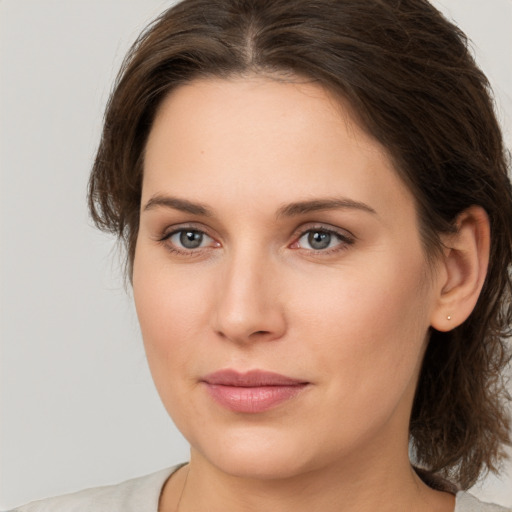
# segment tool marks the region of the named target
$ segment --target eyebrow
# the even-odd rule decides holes
[[[313,212],[336,209],[354,209],[364,211],[376,215],[378,214],[372,207],[362,202],[353,200],[346,198],[322,198],[320,199],[316,199],[290,203],[280,208],[277,213],[277,218],[284,216],[288,217],[301,215]]]
[[[143,209],[145,211],[151,210],[160,207],[170,208],[195,215],[199,215],[209,217],[213,216],[213,213],[204,205],[187,200],[169,196],[156,195],[149,199]]]
[[[277,218],[284,217],[290,217],[302,215],[309,213],[334,209],[354,209],[364,211],[376,215],[377,213],[372,207],[362,202],[353,200],[346,198],[319,198],[321,199],[306,200],[287,204],[279,208],[276,215]],[[142,210],[146,211],[161,207],[169,208],[200,216],[212,217],[213,213],[208,207],[202,204],[171,196],[156,195],[149,199]]]

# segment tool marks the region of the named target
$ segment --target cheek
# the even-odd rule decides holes
[[[205,314],[198,309],[204,304],[204,290],[200,290],[189,281],[183,279],[179,272],[169,275],[169,270],[163,267],[157,271],[154,265],[134,267],[133,289],[136,308],[148,363],[154,383],[163,405],[181,432],[187,433],[191,423],[200,423],[201,413],[194,402],[188,399],[195,391],[197,384],[194,379],[196,366],[197,351],[201,352],[200,342],[206,337],[200,331],[199,318]],[[142,257],[138,262],[143,263]],[[195,342],[189,343],[192,338]]]
[[[207,284],[203,282],[202,286],[178,266],[173,269],[165,261],[161,262],[149,257],[141,250],[137,255],[134,263],[133,286],[134,299],[148,361],[156,385],[160,392],[165,388],[179,384],[179,379],[170,379],[170,375],[177,375],[179,369],[192,360],[191,355],[193,350],[197,350],[197,344],[191,344],[188,340],[193,339],[199,342],[204,339],[204,334],[201,330],[204,320],[208,316],[206,304]]]
[[[422,357],[429,323],[429,294],[423,277],[424,265],[422,258],[402,258],[395,255],[387,259],[381,258],[378,263],[369,264],[359,271],[355,269],[339,274],[344,278],[324,280],[322,291],[304,282],[302,287],[311,291],[298,299],[300,313],[295,322],[309,344],[309,357],[315,358],[317,366],[324,369],[324,375],[329,376],[328,391],[333,402],[345,404],[355,416],[380,409],[382,414],[392,409],[396,403],[414,384]]]

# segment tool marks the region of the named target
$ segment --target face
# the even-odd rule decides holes
[[[384,149],[360,129],[348,110],[317,85],[280,82],[254,77],[228,80],[199,80],[172,91],[160,108],[149,137],[145,159],[140,225],[133,270],[134,296],[150,368],[165,407],[192,446],[192,457],[230,474],[273,478],[293,475],[385,452],[407,454],[408,422],[418,371],[435,302],[432,281],[421,245],[413,197],[399,179]]]

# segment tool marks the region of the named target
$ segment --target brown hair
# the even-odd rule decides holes
[[[424,0],[184,0],[161,15],[136,41],[124,63],[106,110],[104,131],[90,179],[89,203],[92,216],[98,227],[116,233],[126,244],[130,276],[138,228],[145,143],[156,111],[165,96],[176,86],[204,76],[227,77],[249,73],[286,74],[310,78],[349,101],[366,130],[385,146],[396,163],[396,169],[415,196],[426,253],[430,258],[440,249],[440,233],[453,231],[456,216],[471,205],[480,205],[487,211],[491,225],[491,254],[487,278],[476,308],[467,321],[449,333],[432,330],[416,393],[410,423],[410,435],[416,463],[467,488],[486,470],[497,471],[504,455],[503,446],[510,442],[510,426],[502,373],[510,358],[506,343],[512,321],[510,265],[512,261],[512,194],[507,172],[507,160],[487,81],[471,57],[465,35]]]

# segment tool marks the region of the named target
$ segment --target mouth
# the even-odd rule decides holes
[[[206,376],[202,380],[210,396],[220,405],[234,412],[255,414],[267,411],[293,398],[303,391],[311,383],[275,373],[257,370],[242,373],[229,369],[215,372]]]

